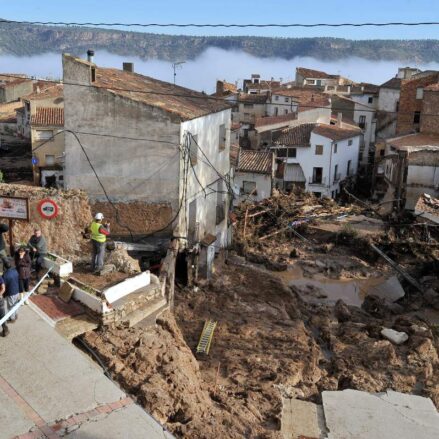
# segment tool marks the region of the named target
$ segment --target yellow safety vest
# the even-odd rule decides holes
[[[91,235],[91,239],[96,241],[100,243],[102,243],[106,242],[106,235],[103,234],[99,232],[99,230],[102,225],[101,223],[96,223],[98,222],[93,221],[90,226]]]

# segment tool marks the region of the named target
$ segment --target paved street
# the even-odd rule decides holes
[[[76,439],[157,438],[163,439],[172,437],[151,417],[103,374],[101,370],[86,356],[60,335],[34,312],[25,305],[20,311],[18,322],[10,326],[11,333],[8,337],[0,339],[0,439],[23,438],[46,438],[71,437]]]

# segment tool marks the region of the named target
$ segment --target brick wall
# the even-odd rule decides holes
[[[439,134],[439,91],[424,91],[423,108],[423,114],[421,118],[421,126],[420,128],[421,132],[432,133]]]
[[[396,134],[401,135],[409,133],[420,128],[414,122],[414,116],[416,111],[422,113],[420,117],[422,122],[423,103],[423,99],[416,99],[416,92],[418,87],[426,87],[429,85],[439,82],[439,72],[431,75],[417,79],[409,80],[403,80],[401,83],[401,89],[399,109],[398,113]]]

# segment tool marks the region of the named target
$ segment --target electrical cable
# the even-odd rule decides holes
[[[298,28],[333,27],[378,27],[401,26],[434,26],[439,25],[439,22],[434,21],[416,22],[372,22],[354,23],[350,22],[344,23],[265,23],[258,24],[252,23],[245,23],[241,24],[237,23],[228,24],[224,23],[130,23],[114,22],[110,23],[98,22],[74,22],[52,21],[21,21],[17,20],[1,19],[0,23],[9,24],[39,25],[56,26],[72,26],[121,27],[157,27],[162,28],[166,27],[189,28],[191,27],[196,28]]]

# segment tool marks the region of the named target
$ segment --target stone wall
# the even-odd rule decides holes
[[[439,134],[439,91],[424,91],[423,108],[423,112],[421,120],[421,132],[425,132]]]
[[[13,229],[13,244],[28,241],[33,232],[33,228],[37,225],[41,227],[42,233],[46,238],[49,250],[74,261],[80,257],[89,254],[89,242],[83,238],[82,232],[92,219],[88,198],[84,192],[78,190],[62,191],[31,186],[7,184],[0,184],[0,196],[28,197],[30,207],[30,222],[16,220]],[[51,220],[43,219],[37,211],[38,203],[44,198],[49,198],[55,201],[59,207],[59,213],[57,217]],[[7,223],[8,219],[0,219],[1,222]],[[8,234],[6,233],[5,238],[8,242]]]

